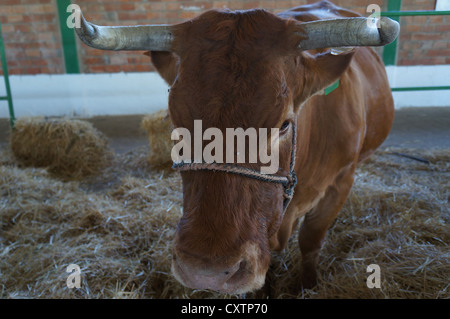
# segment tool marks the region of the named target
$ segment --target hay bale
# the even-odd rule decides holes
[[[162,110],[144,117],[141,124],[143,128],[147,131],[150,149],[150,153],[148,157],[148,162],[151,168],[156,169],[170,170],[172,165],[171,150],[173,146],[173,142],[171,139],[171,135],[173,127],[167,110]]]
[[[25,166],[42,167],[48,168],[49,172],[63,178],[77,179],[98,173],[102,169],[110,162],[111,155],[106,138],[88,122],[80,120],[64,119],[47,119],[39,117],[30,117],[18,119],[12,132],[10,142],[12,151],[17,159]]]

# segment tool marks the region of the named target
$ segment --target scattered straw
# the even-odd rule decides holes
[[[181,181],[177,172],[152,171],[147,162],[147,148],[140,148],[126,154],[116,155],[112,164],[102,175],[79,181],[63,181],[56,179],[44,169],[19,167],[8,150],[0,151],[0,298],[185,298],[230,297],[206,291],[194,291],[180,285],[170,274],[171,248],[176,225],[182,213]],[[412,160],[391,155],[391,150],[381,150],[358,169],[353,190],[338,218],[328,233],[319,260],[319,285],[311,290],[295,291],[301,259],[295,233],[285,251],[273,255],[270,271],[271,298],[450,298],[449,210],[448,203],[450,174],[448,150],[420,153],[409,150],[395,150],[404,153],[415,154],[430,161],[429,165]],[[66,285],[68,265],[73,263],[81,266],[81,289],[69,289]],[[366,284],[368,264],[379,264],[381,271],[381,289],[369,289]]]
[[[111,155],[107,145],[107,141],[102,134],[98,131],[88,122],[79,120],[59,119],[50,119],[31,117],[33,118],[22,118],[17,120],[11,135],[11,148],[14,154],[19,161],[26,166],[43,167],[47,167],[50,172],[62,178],[77,179],[97,173],[108,164]]]

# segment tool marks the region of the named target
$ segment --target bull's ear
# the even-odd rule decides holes
[[[145,54],[151,57],[153,65],[154,65],[160,75],[167,83],[170,87],[173,84],[177,75],[179,66],[179,60],[178,56],[171,52],[163,51],[150,51]]]
[[[330,53],[324,53],[313,55],[303,51],[302,59],[304,70],[304,81],[302,96],[301,100],[304,101],[311,96],[320,92],[338,80],[348,67],[351,61],[355,51],[351,50],[337,55]]]

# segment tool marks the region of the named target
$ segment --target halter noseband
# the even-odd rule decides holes
[[[174,162],[172,168],[180,171],[197,171],[202,170],[217,171],[235,174],[254,179],[266,182],[282,184],[284,192],[283,197],[284,197],[283,206],[283,214],[285,213],[288,206],[294,195],[294,189],[297,183],[297,177],[295,172],[296,142],[296,121],[293,124],[291,157],[289,171],[286,176],[282,176],[274,174],[264,174],[256,170],[236,165],[225,163],[210,163],[204,162],[202,163]]]

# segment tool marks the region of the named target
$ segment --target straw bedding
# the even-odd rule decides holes
[[[185,298],[230,297],[206,291],[194,291],[179,285],[170,273],[171,247],[176,224],[182,213],[181,181],[177,172],[155,170],[148,162],[148,147],[140,147],[126,154],[115,154],[109,166],[100,174],[77,180],[63,180],[44,168],[22,167],[8,148],[0,150],[0,297],[5,298]],[[300,255],[295,233],[286,250],[274,255],[269,273],[271,298],[450,298],[449,206],[450,150],[427,151],[395,150],[427,158],[430,164],[393,156],[388,148],[377,152],[370,160],[359,167],[351,195],[327,235],[319,261],[319,285],[311,290],[295,291],[295,283],[299,276]],[[366,266],[377,263],[381,270],[381,289],[368,289]],[[69,264],[78,264],[81,268],[81,288],[70,289],[65,285],[69,274],[65,271]]]

